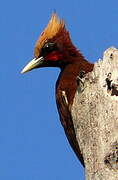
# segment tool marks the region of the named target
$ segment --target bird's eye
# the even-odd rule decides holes
[[[58,49],[55,43],[50,42],[46,43],[42,48],[41,51],[41,55],[45,56],[49,53],[53,51],[58,50]]]

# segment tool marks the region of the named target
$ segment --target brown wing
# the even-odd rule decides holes
[[[67,138],[71,146],[78,158],[84,167],[84,162],[83,157],[80,150],[79,145],[77,141],[75,132],[73,123],[71,113],[69,109],[67,99],[65,95],[64,96],[64,91],[60,91],[56,96],[57,103],[57,107],[59,112],[60,120],[65,132]]]

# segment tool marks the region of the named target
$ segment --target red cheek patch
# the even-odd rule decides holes
[[[55,61],[63,59],[63,55],[59,52],[58,51],[54,51],[50,53],[45,57],[46,60]]]

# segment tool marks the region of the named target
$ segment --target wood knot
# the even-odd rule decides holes
[[[118,142],[117,141],[113,143],[111,149],[109,153],[105,156],[104,161],[105,164],[109,169],[118,170]]]
[[[113,59],[113,53],[110,54],[110,59]]]
[[[78,89],[78,93],[82,92],[83,91],[85,87],[84,86],[85,77],[86,73],[84,70],[81,70],[79,74],[76,79],[77,81]]]
[[[111,96],[115,96],[114,95],[118,96],[118,77],[117,80],[114,80],[110,77],[112,77],[112,73],[110,72],[109,72],[106,79],[105,78],[106,84],[104,87],[107,86],[107,94],[108,92]]]

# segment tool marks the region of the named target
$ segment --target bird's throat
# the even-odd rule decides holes
[[[62,69],[58,78],[56,85],[56,91],[57,97],[59,93],[63,91],[67,94],[66,95],[68,102],[69,105],[72,105],[73,101],[77,88],[77,83],[76,79],[79,74],[81,70],[84,70],[86,73],[92,71],[93,67],[93,64],[92,64],[87,61],[83,61],[83,63],[75,63],[67,65],[64,69]]]

